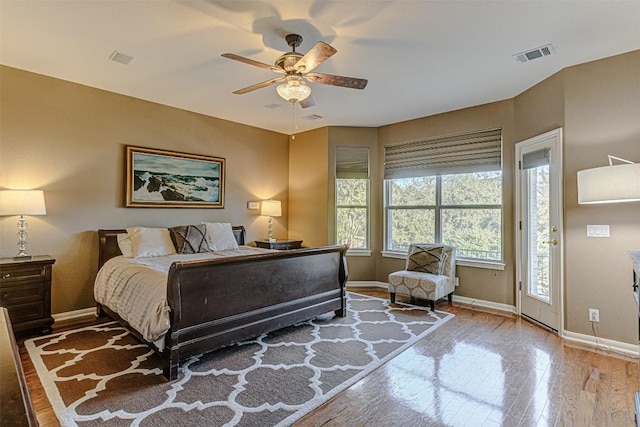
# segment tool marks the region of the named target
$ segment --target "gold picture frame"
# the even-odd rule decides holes
[[[224,208],[225,170],[225,159],[218,157],[183,153],[165,150],[146,148],[126,145],[126,180],[125,187],[126,199],[125,206],[140,208]]]

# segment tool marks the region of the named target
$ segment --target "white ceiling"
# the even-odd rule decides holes
[[[227,51],[269,64],[289,49],[283,37],[290,32],[302,35],[305,42],[296,50],[305,53],[320,39],[336,48],[338,53],[316,68],[317,72],[369,79],[364,91],[310,83],[316,107],[298,110],[298,132],[325,126],[379,126],[510,98],[568,66],[640,49],[640,1],[599,0],[541,1],[454,1],[346,1],[310,0],[226,1],[56,1],[44,0],[18,1],[0,0],[0,60],[2,64],[150,101],[287,134],[292,133],[294,124],[292,106],[278,96],[274,85],[240,96],[231,92],[280,75],[219,56]],[[511,55],[551,43],[556,54],[519,64]],[[128,66],[108,60],[114,50],[135,57]],[[312,121],[304,119],[312,114],[323,118]],[[276,103],[280,108],[265,108]]]

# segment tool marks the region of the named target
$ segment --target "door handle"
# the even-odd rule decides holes
[[[557,246],[558,242],[558,240],[556,239],[552,239],[549,241],[543,241],[543,243],[551,244],[553,246]]]

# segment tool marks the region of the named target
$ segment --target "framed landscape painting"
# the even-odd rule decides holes
[[[126,207],[144,207],[157,208],[162,207],[185,208],[224,208],[224,195],[225,159],[223,158],[130,146],[126,146]]]

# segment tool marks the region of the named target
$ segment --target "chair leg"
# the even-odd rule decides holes
[[[436,301],[432,300],[427,301],[429,302],[429,306],[432,311],[435,311],[435,302]]]
[[[390,301],[391,303],[395,303],[395,300],[396,294],[392,292],[390,292]]]

